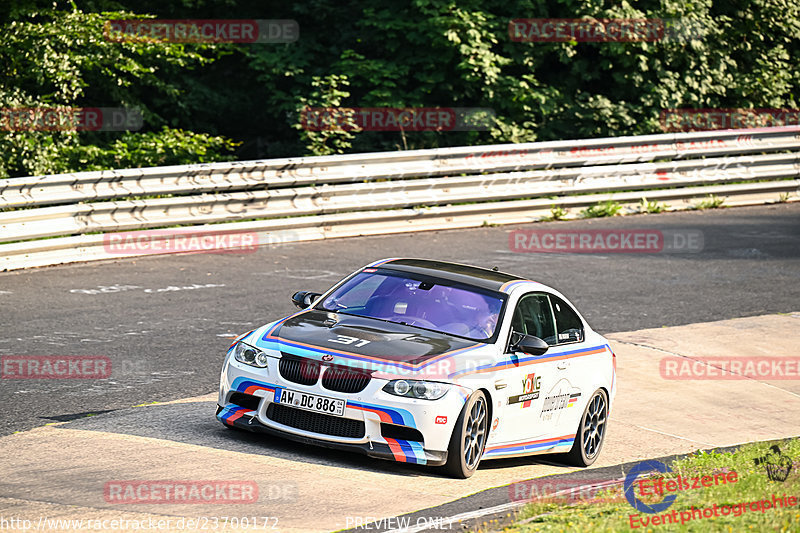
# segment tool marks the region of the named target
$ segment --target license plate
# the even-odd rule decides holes
[[[274,403],[283,404],[289,406],[314,412],[337,416],[344,416],[344,410],[346,405],[346,401],[341,399],[336,399],[303,392],[285,389],[278,389],[275,394]]]

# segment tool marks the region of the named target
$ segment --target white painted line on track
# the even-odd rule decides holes
[[[511,502],[493,507],[459,514],[448,517],[443,517],[439,523],[446,523],[450,524],[457,522],[492,514],[496,514],[515,509],[524,505],[529,502],[521,501],[519,502]],[[431,528],[427,520],[423,523],[412,527],[390,530],[384,533],[416,533]]]

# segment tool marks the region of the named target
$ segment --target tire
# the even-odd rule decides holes
[[[471,476],[477,469],[484,451],[489,428],[488,423],[488,405],[486,395],[481,391],[476,391],[468,400],[462,410],[455,425],[448,449],[448,459],[443,468],[450,477],[465,479]]]
[[[592,396],[583,413],[576,434],[575,440],[571,449],[565,456],[565,461],[570,464],[581,467],[589,466],[594,463],[602,449],[606,432],[608,417],[608,397],[604,390],[598,389]]]

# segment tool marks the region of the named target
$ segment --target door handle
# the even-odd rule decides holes
[[[569,362],[567,361],[562,361],[557,364],[557,368],[561,370],[562,370],[566,369],[569,365]]]

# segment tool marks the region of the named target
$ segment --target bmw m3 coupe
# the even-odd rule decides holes
[[[489,269],[424,259],[382,259],[357,270],[322,294],[300,291],[291,298],[300,311],[238,337],[228,350],[221,374],[217,418],[228,427],[269,434],[311,444],[356,451],[381,459],[443,467],[451,477],[467,478],[475,472],[481,460],[556,453],[577,466],[592,465],[602,448],[616,389],[616,358],[605,338],[594,332],[563,294],[541,283]]]

